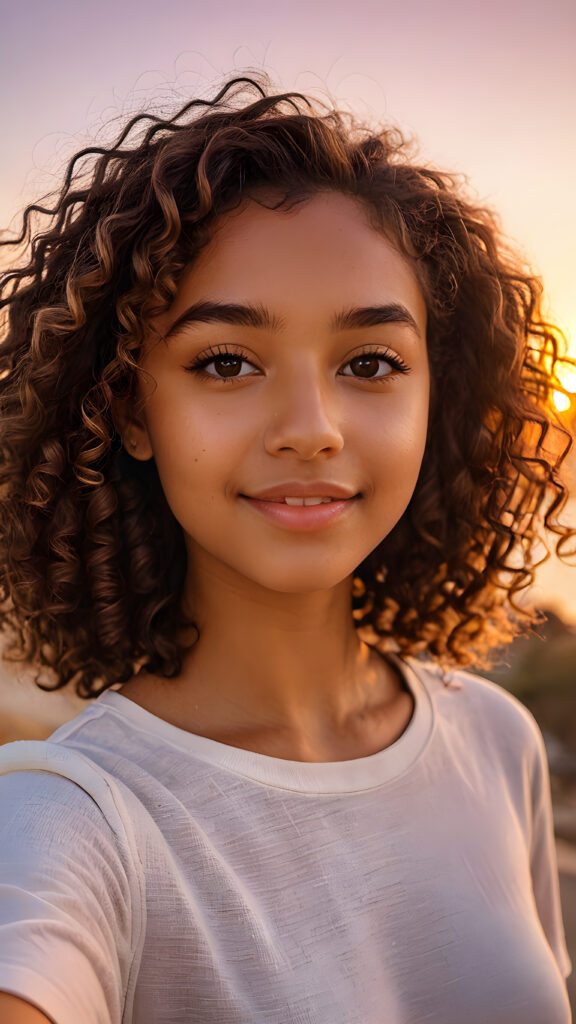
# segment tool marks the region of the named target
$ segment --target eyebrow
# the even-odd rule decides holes
[[[274,315],[262,305],[249,305],[208,301],[202,301],[192,305],[172,324],[163,337],[166,341],[186,325],[197,323],[223,323],[268,330],[274,333],[280,332],[286,324],[285,320]],[[388,323],[401,323],[408,324],[420,338],[421,334],[415,319],[408,309],[401,303],[394,302],[386,304],[352,308],[336,314],[332,317],[329,327],[333,331],[355,329],[376,326]]]

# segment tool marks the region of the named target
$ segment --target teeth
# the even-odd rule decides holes
[[[309,506],[333,501],[328,497],[312,497],[308,498],[292,497],[284,497],[284,503],[294,506],[302,506],[304,505]]]

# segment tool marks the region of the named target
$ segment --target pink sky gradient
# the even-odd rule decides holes
[[[504,231],[515,241],[531,267],[544,278],[548,308],[568,334],[576,355],[576,193],[573,177],[576,160],[576,7],[572,0],[551,0],[543,5],[524,0],[485,0],[484,4],[422,0],[363,0],[342,4],[297,0],[280,6],[267,0],[227,1],[216,3],[99,0],[97,5],[54,0],[49,5],[25,0],[4,11],[0,47],[0,127],[3,141],[0,188],[0,224],[18,230],[20,209],[59,182],[63,162],[79,147],[90,143],[105,123],[149,104],[210,94],[228,72],[265,68],[280,88],[304,91],[321,98],[328,94],[366,117],[393,121],[418,138],[423,160],[467,175],[478,199],[499,211]],[[576,569],[561,571],[554,562],[540,577],[545,599],[553,599],[576,619]]]

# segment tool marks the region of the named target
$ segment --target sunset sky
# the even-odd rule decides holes
[[[153,103],[175,104],[196,95],[208,96],[227,73],[266,69],[280,89],[296,89],[321,98],[332,97],[370,119],[392,121],[418,138],[422,160],[467,175],[476,197],[499,211],[503,228],[545,282],[548,310],[569,335],[572,354],[576,355],[576,189],[573,182],[576,163],[576,6],[573,1],[487,0],[482,4],[450,0],[356,0],[347,3],[294,0],[289,5],[257,0],[199,3],[192,0],[81,3],[59,0],[44,4],[23,0],[3,12],[0,51],[0,125],[2,137],[0,224],[17,232],[21,208],[58,184],[63,163],[80,147],[90,143],[107,122]],[[560,573],[554,566],[541,576],[544,593],[576,618],[576,568]]]

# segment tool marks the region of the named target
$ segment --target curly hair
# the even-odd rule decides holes
[[[472,203],[457,175],[414,163],[407,138],[394,126],[360,124],[355,117],[294,92],[274,93],[265,74],[229,78],[212,99],[192,99],[168,119],[145,112],[130,119],[113,145],[83,149],[70,160],[61,189],[48,204],[27,206],[19,238],[1,244],[23,246],[26,255],[2,276],[0,305],[7,312],[0,350],[0,630],[13,641],[3,657],[52,670],[53,682],[36,684],[45,691],[72,684],[80,697],[90,698],[131,678],[137,666],[169,678],[179,674],[186,650],[181,631],[195,625],[182,619],[181,600],[187,566],[183,533],[164,496],[154,459],[139,463],[124,450],[112,413],[114,401],[134,398],[139,358],[151,320],[169,308],[184,270],[211,237],[215,220],[264,188],[279,198],[274,209],[303,201],[322,190],[335,190],[362,202],[373,222],[410,259],[426,299],[432,391],[426,451],[414,494],[400,522],[355,571],[352,608],[355,625],[378,646],[464,665],[480,659],[520,629],[516,596],[533,581],[538,549],[549,557],[545,536],[553,535],[560,557],[575,533],[558,519],[568,495],[559,470],[571,444],[570,434],[551,405],[565,338],[541,313],[542,286],[503,240],[495,213]],[[31,214],[37,214],[44,229],[33,234]]]

